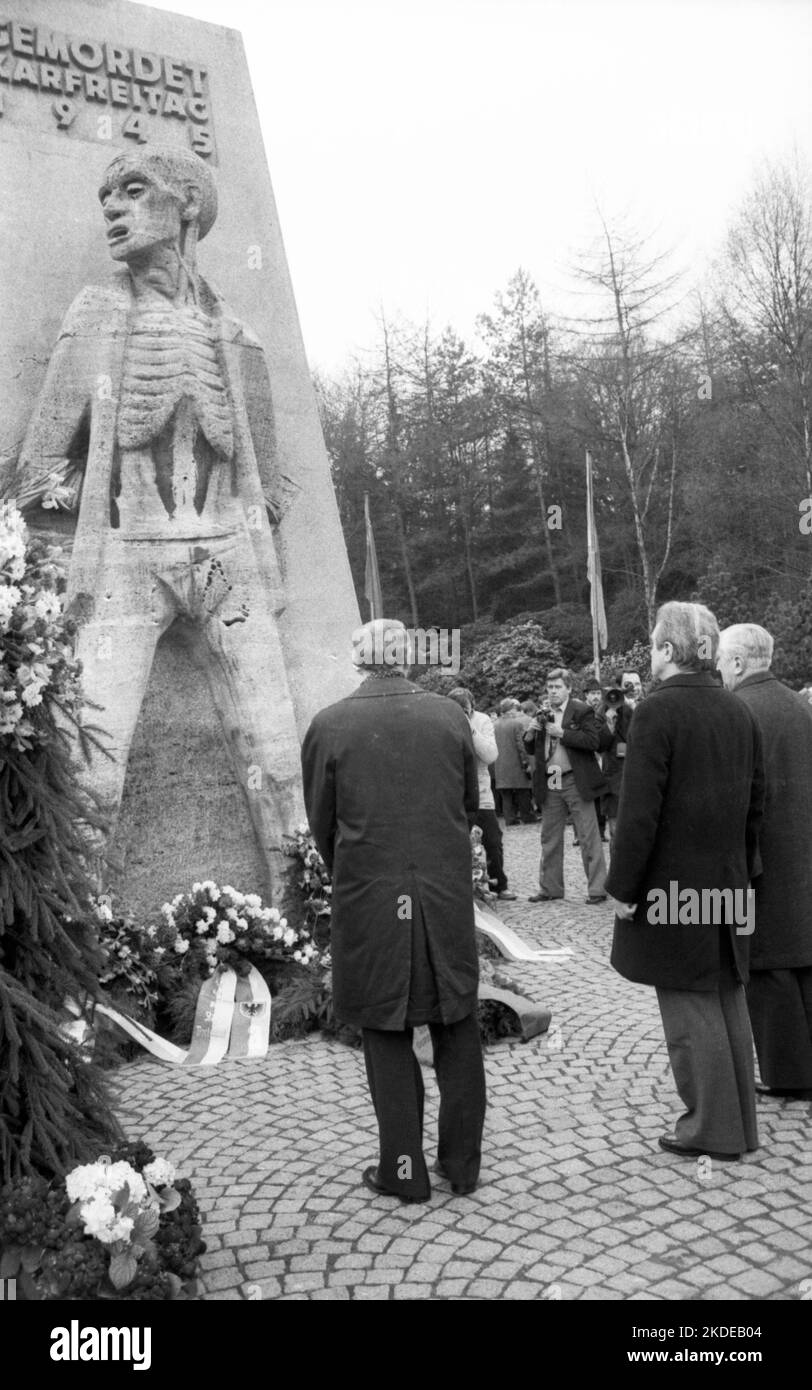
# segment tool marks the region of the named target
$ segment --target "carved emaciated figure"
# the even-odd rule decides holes
[[[284,603],[271,526],[275,513],[273,420],[266,363],[260,345],[196,271],[196,245],[214,224],[218,200],[211,170],[199,157],[181,147],[149,147],[113,160],[99,192],[110,253],[121,269],[111,284],[83,289],[66,316],[22,451],[17,491],[22,506],[60,490],[67,459],[83,463],[78,519],[69,582],[69,601],[80,624],[78,643],[85,696],[97,706],[91,718],[109,733],[112,758],[95,757],[90,776],[115,817],[120,803],[129,751],[158,639],[174,621],[209,684],[267,866],[269,891],[280,865],[282,836],[301,818],[298,741],[276,621]]]

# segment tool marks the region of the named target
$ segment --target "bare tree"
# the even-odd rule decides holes
[[[719,309],[729,331],[731,346],[745,375],[751,396],[800,468],[808,494],[812,495],[812,206],[808,178],[796,162],[766,168],[743,205],[727,240],[723,289],[719,296]]]

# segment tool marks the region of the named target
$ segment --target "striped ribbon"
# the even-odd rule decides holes
[[[220,970],[202,984],[197,1003],[191,1043],[188,1050],[179,1047],[106,1004],[98,1003],[95,1010],[109,1018],[154,1056],[160,1060],[179,1065],[212,1066],[225,1059],[263,1058],[268,1051],[272,1003],[269,987],[255,966],[251,966],[247,976],[238,976],[232,968]]]

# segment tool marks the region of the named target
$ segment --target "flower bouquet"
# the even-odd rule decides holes
[[[39,720],[34,713],[46,702],[58,704],[64,713],[76,720],[80,706],[79,665],[73,654],[74,624],[62,616],[62,592],[65,586],[65,574],[61,559],[62,551],[37,539],[28,540],[25,523],[14,505],[0,502],[0,738],[6,739],[16,750],[30,749],[50,736],[49,720]]]
[[[17,1178],[0,1189],[0,1277],[16,1279],[23,1298],[32,1300],[97,1299],[159,1300],[195,1298],[199,1256],[205,1251],[197,1205],[188,1180],[177,1180],[172,1165],[142,1144],[122,1145],[113,1156],[102,1156],[95,1162],[74,1168],[65,1179],[50,1183],[40,1177]]]
[[[275,961],[293,961],[305,966],[315,962],[320,954],[307,927],[292,927],[276,908],[264,908],[258,895],[241,893],[229,886],[219,887],[210,880],[193,885],[190,893],[180,894],[162,908],[163,923],[148,928],[147,933],[164,959],[164,966],[207,978],[219,967],[231,967],[240,975],[247,974],[250,966]]]
[[[324,960],[307,925],[294,926],[275,908],[264,907],[260,896],[208,881],[193,884],[190,893],[179,894],[162,908],[162,922],[146,929],[158,957],[159,1014],[163,1007],[174,1041],[183,1042],[191,1038],[201,983],[230,968],[245,979],[254,967],[269,987],[273,1000],[271,1034],[276,1038],[314,1026],[324,989]]]

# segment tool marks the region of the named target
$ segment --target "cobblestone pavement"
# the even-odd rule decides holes
[[[525,897],[537,888],[538,830],[524,825],[506,830],[506,867],[519,902],[499,905],[500,915],[536,946],[572,946],[573,958],[555,963],[500,966],[527,995],[553,1009],[551,1031],[525,1045],[511,1039],[487,1050],[488,1102],[481,1187],[470,1197],[455,1197],[439,1178],[429,1204],[410,1206],[370,1195],[360,1182],[362,1168],[376,1159],[376,1129],[360,1052],[320,1037],[274,1046],[263,1062],[234,1062],[190,1071],[150,1061],[132,1063],[115,1075],[120,1115],[130,1135],[144,1137],[193,1181],[206,1219],[205,1296],[218,1300],[443,1300],[797,1300],[812,1293],[812,1154],[810,1105],[759,1099],[760,1149],[734,1164],[672,1158],[656,1146],[681,1109],[670,1074],[654,991],[624,982],[608,965],[612,920],[610,907],[588,907],[579,853],[567,845],[567,898],[560,904],[530,905]],[[432,1072],[427,1073],[426,1155],[432,1162],[438,1095]]]

